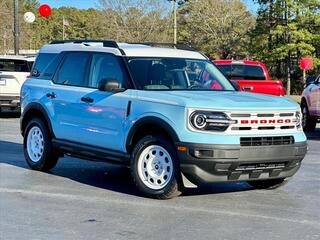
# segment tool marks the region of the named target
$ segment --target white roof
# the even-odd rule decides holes
[[[152,47],[146,45],[140,44],[134,44],[118,43],[119,47],[125,52],[126,56],[135,57],[168,57],[179,58],[200,59],[206,59],[203,55],[198,52],[194,51],[176,49],[172,48]]]
[[[105,52],[112,53],[116,55],[121,55],[121,54],[120,50],[116,48],[104,47],[100,44],[95,43],[93,44],[88,45],[86,42],[86,44],[72,43],[65,43],[63,44],[49,44],[45,45],[40,49],[39,53],[59,53],[63,51],[88,51]]]
[[[0,55],[0,59],[16,60],[19,60],[32,61],[32,62],[35,61],[35,56],[30,56],[14,55]]]
[[[118,43],[119,48],[103,47],[102,43],[64,43],[60,44],[51,44],[45,45],[40,49],[40,53],[59,53],[63,51],[87,51],[106,52],[111,53],[118,56],[122,56],[120,49],[124,51],[125,55],[129,57],[169,57],[178,58],[201,59],[205,59],[207,58],[198,52],[194,51],[182,50],[170,48],[152,47],[146,45],[138,44]]]

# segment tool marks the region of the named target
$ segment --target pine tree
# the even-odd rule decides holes
[[[251,53],[257,58],[262,60],[272,67],[272,72],[276,77],[285,79],[287,87],[287,94],[290,94],[292,89],[291,83],[293,79],[296,80],[301,72],[298,67],[299,60],[304,56],[312,56],[315,63],[315,68],[319,67],[319,45],[320,1],[316,0],[258,0],[260,7],[257,18],[257,23],[256,27],[252,33],[253,50]],[[300,82],[295,81],[295,90],[302,87]]]

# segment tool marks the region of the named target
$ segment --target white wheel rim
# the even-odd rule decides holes
[[[154,190],[158,190],[164,188],[169,182],[172,176],[173,172],[173,164],[172,159],[169,153],[162,147],[158,145],[151,145],[144,149],[140,155],[138,160],[137,167],[139,177],[146,186]]]
[[[34,162],[38,162],[41,158],[43,154],[44,146],[44,141],[42,132],[40,128],[36,126],[33,126],[28,133],[27,140],[27,151],[30,159]]]

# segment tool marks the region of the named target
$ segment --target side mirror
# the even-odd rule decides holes
[[[113,79],[103,79],[99,82],[98,86],[98,90],[102,91],[115,92],[120,92],[126,90],[122,88],[119,82]]]
[[[236,90],[239,91],[240,91],[240,86],[237,82],[233,81],[231,81],[231,83]]]

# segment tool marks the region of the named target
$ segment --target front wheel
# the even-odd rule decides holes
[[[286,182],[284,178],[280,178],[280,179],[260,180],[254,181],[248,181],[249,184],[256,189],[268,189],[270,190],[278,188],[281,186],[285,185],[287,181]]]
[[[152,198],[167,199],[175,197],[181,194],[179,189],[180,185],[180,175],[178,160],[175,150],[170,142],[161,136],[153,136],[149,135],[141,139],[134,148],[131,159],[131,175],[138,189],[144,194]]]
[[[25,131],[24,138],[24,152],[25,158],[27,162],[31,169],[35,170],[44,171],[48,171],[54,167],[58,161],[59,155],[57,152],[55,152],[52,146],[50,135],[46,126],[41,119],[35,118],[30,121],[27,126]]]

